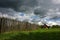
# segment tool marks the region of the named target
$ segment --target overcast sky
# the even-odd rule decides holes
[[[56,24],[60,25],[60,0],[0,0],[0,17],[3,17],[1,16],[14,19],[21,21],[26,21],[27,20],[29,22],[39,23],[40,24],[42,22],[45,22],[46,24],[53,25],[51,24],[55,25],[53,24],[57,25]],[[42,21],[42,20],[43,20],[44,21]]]

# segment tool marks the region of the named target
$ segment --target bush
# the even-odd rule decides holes
[[[58,25],[53,25],[52,28],[60,28],[60,26]]]

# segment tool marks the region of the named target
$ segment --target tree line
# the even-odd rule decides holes
[[[4,18],[5,17],[1,18],[0,19],[0,32],[4,32],[13,31],[25,31],[38,29],[38,26],[40,25],[32,24],[27,22],[23,22],[12,19]]]
[[[12,19],[10,19],[2,17],[1,19],[0,17],[0,33],[4,32],[15,31],[29,31],[38,29],[43,27],[44,29],[44,24],[43,26],[41,25],[32,24],[27,22],[23,22]],[[48,27],[52,28],[60,28],[60,26],[58,25],[55,25],[51,26]]]

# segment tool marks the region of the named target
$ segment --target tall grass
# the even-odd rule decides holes
[[[40,29],[33,31],[28,32],[30,31],[26,32],[28,31],[18,32],[8,32],[1,34],[0,35],[0,40],[60,40],[60,28],[51,28],[49,29]]]

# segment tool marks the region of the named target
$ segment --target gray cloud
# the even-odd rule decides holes
[[[20,7],[25,6],[27,6],[22,8],[24,8],[22,11],[29,9],[27,7],[33,7],[37,6],[37,0],[0,0],[0,7],[8,8],[12,8],[16,10],[16,11],[20,11],[21,10]]]
[[[54,19],[55,21],[55,18],[60,18],[60,3],[58,3],[59,1],[46,0],[0,0],[0,11],[2,14],[6,14],[11,16],[15,16],[14,15],[19,13],[16,12],[22,12],[30,14],[29,15],[33,13],[35,15],[37,15],[45,20],[44,18],[50,19]]]

